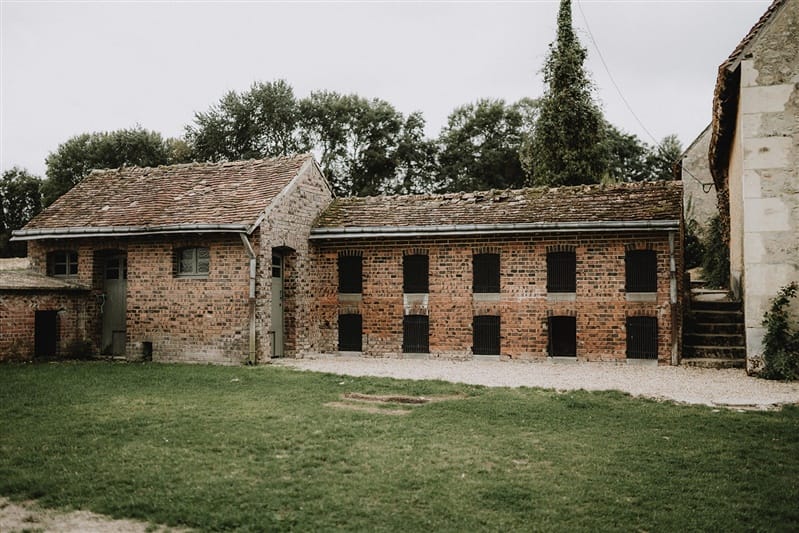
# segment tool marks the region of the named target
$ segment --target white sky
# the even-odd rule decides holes
[[[44,177],[46,156],[74,134],[142,126],[169,136],[180,136],[197,111],[205,111],[229,90],[244,91],[254,82],[284,78],[301,98],[313,90],[325,89],[385,99],[405,114],[420,109],[428,122],[428,136],[436,136],[454,107],[485,97],[514,101],[524,96],[539,97],[544,89],[539,71],[556,32],[557,1],[495,2],[48,2],[0,0],[0,171],[18,165]],[[653,143],[617,93],[588,34],[588,26],[622,93],[647,130],[658,139],[675,132],[686,147],[710,121],[712,96],[717,69],[770,4],[770,0],[664,1],[629,1],[573,0],[573,21],[589,54],[587,66],[597,86],[597,94],[607,118],[618,127]]]

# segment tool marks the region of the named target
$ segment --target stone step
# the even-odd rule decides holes
[[[743,322],[731,323],[709,323],[693,323],[691,326],[693,334],[717,334],[740,335],[744,335],[744,326]]]
[[[692,309],[693,320],[697,323],[719,323],[728,324],[743,323],[744,319],[743,313],[740,311],[716,310],[698,310]]]
[[[715,369],[738,368],[746,368],[746,361],[742,359],[714,358],[683,358],[680,365],[693,367]]]
[[[745,360],[746,354],[746,349],[742,346],[734,346],[694,345],[685,344],[683,347],[683,354],[685,358],[711,358],[740,359]]]
[[[695,300],[691,300],[691,311],[732,311],[741,312],[741,301],[717,301]]]
[[[745,336],[741,334],[712,333],[706,332],[699,332],[695,330],[693,333],[685,335],[684,340],[685,345],[692,346],[711,346],[734,347],[745,347]]]

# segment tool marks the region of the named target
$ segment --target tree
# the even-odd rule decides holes
[[[672,134],[663,138],[657,146],[651,148],[646,158],[646,165],[649,175],[649,179],[660,180],[670,180],[681,179],[676,173],[675,164],[680,160],[683,150],[680,142],[676,135]]]
[[[42,209],[41,179],[18,167],[13,167],[12,169],[5,171],[0,179],[0,257],[24,256],[26,252],[26,243],[9,242],[12,231],[21,228]]]
[[[538,185],[573,185],[598,182],[602,176],[605,168],[604,139],[605,128],[602,113],[592,98],[592,85],[583,67],[587,52],[580,44],[573,30],[570,0],[561,0],[558,22],[557,39],[550,46],[550,52],[543,68],[543,76],[548,89],[540,101],[538,117],[527,158],[532,183]]]
[[[639,139],[636,135],[624,133],[611,124],[606,122],[603,151],[605,155],[605,172],[602,180],[615,183],[621,182],[638,181],[649,179],[650,172],[647,164],[648,146]]]
[[[383,192],[394,194],[409,194],[430,193],[433,188],[433,180],[437,173],[437,163],[436,158],[438,151],[436,143],[426,138],[424,132],[425,120],[420,112],[414,112],[408,116],[402,126],[397,145],[393,155],[395,166],[394,176],[384,183]]]
[[[48,205],[69,190],[93,169],[114,168],[133,165],[140,166],[156,166],[170,163],[172,154],[169,146],[159,133],[146,130],[137,125],[135,128],[99,133],[86,133],[70,138],[46,158],[46,173],[48,178],[43,184],[44,205]]]
[[[389,189],[397,168],[396,156],[405,122],[402,115],[389,103],[379,99],[368,100],[355,94],[345,95],[329,91],[316,91],[300,102],[303,141],[320,154],[321,166],[337,195],[356,195],[361,196],[378,194]],[[404,137],[406,143],[411,142],[415,136],[411,134]],[[404,146],[405,154],[413,150],[408,146]],[[414,127],[413,120],[409,126]]]
[[[516,188],[524,185],[525,178],[519,157],[524,131],[524,115],[521,107],[531,103],[508,105],[502,100],[481,99],[475,103],[458,107],[449,116],[447,124],[439,136],[439,173],[437,187],[439,191],[459,191],[482,190],[494,188]]]
[[[195,114],[194,124],[186,127],[186,140],[193,148],[194,158],[203,161],[224,161],[281,156],[307,150],[307,146],[300,142],[299,123],[300,119],[299,104],[290,85],[282,79],[274,82],[256,83],[247,91],[240,94],[232,90],[206,112]]]

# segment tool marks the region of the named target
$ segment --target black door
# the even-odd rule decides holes
[[[35,324],[34,353],[35,357],[51,357],[57,355],[58,337],[58,316],[57,311],[35,311]]]

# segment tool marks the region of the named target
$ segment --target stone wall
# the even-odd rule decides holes
[[[741,243],[744,270],[742,282],[745,310],[747,350],[750,360],[750,370],[756,369],[762,348],[763,329],[761,321],[770,301],[782,286],[799,279],[799,2],[789,0],[761,32],[741,64],[741,78],[738,137],[743,154],[743,166],[739,189],[742,236]],[[731,190],[731,212],[733,202]]]
[[[339,314],[360,313],[363,321],[363,351],[366,356],[402,356],[403,316],[409,307],[403,296],[403,254],[423,252],[429,256],[429,291],[427,303],[422,302],[414,312],[429,315],[431,357],[472,358],[472,320],[477,315],[501,316],[501,355],[513,359],[543,359],[547,357],[547,319],[549,315],[577,316],[577,359],[596,361],[624,361],[626,357],[626,316],[657,316],[658,324],[658,359],[661,364],[670,364],[673,331],[679,334],[680,321],[672,321],[670,305],[670,265],[668,234],[641,234],[622,235],[511,236],[498,238],[451,238],[388,240],[317,241],[315,260],[317,305],[313,322],[320,326],[316,351],[330,353],[337,352]],[[625,251],[629,249],[655,249],[657,260],[657,293],[641,297],[625,294]],[[546,251],[560,247],[574,248],[577,264],[577,287],[573,300],[547,293]],[[500,295],[472,294],[472,259],[474,253],[500,253]],[[337,257],[342,253],[363,255],[363,290],[360,297],[340,296],[337,291]],[[682,252],[676,237],[677,280],[681,280]]]
[[[686,223],[692,220],[696,222],[700,231],[706,231],[712,218],[718,214],[717,196],[710,169],[708,155],[711,133],[709,125],[685,152],[682,161],[683,205]]]

